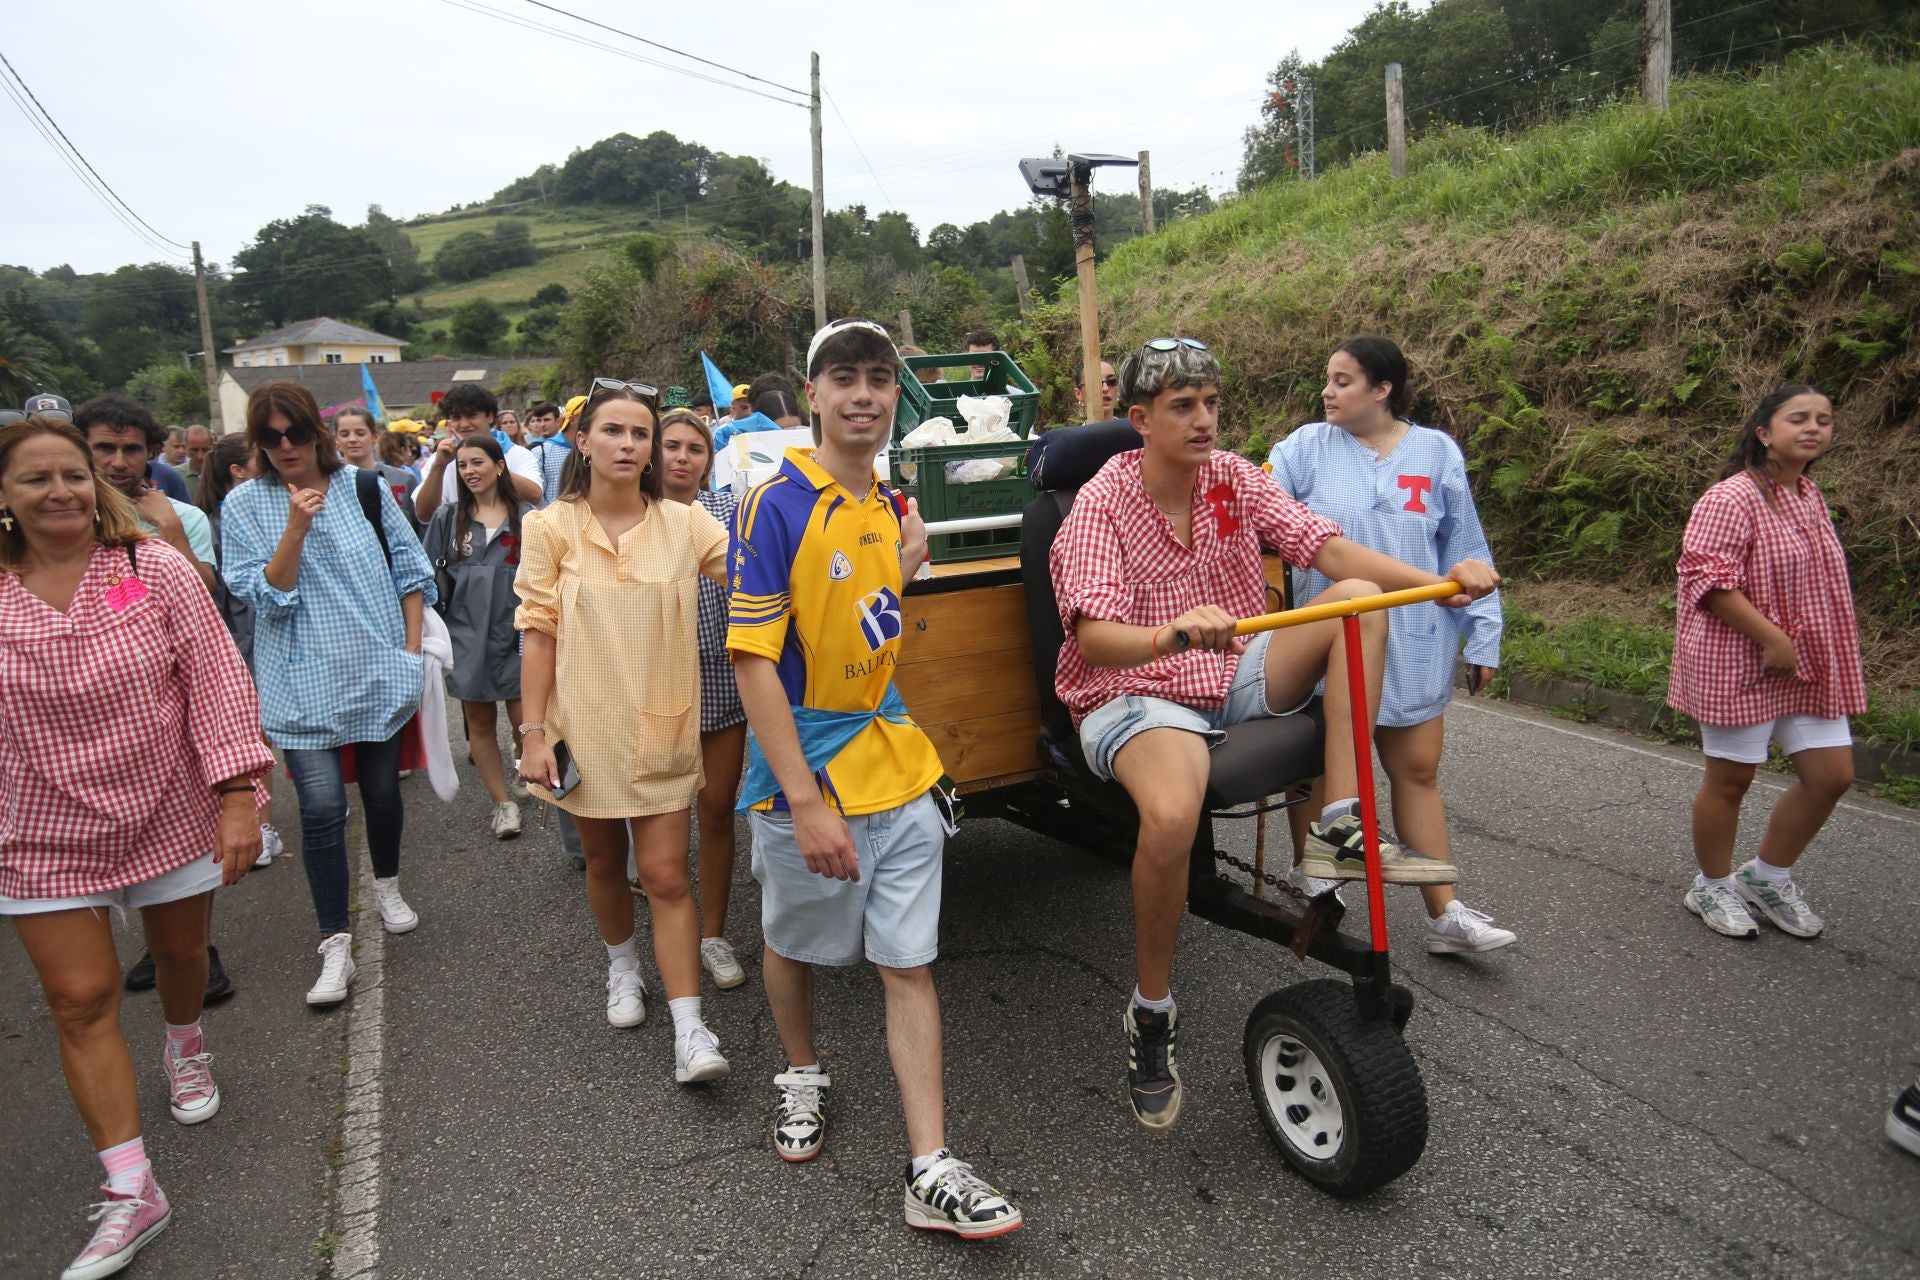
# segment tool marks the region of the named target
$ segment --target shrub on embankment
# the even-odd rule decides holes
[[[1281,182],[1118,249],[1099,274],[1107,351],[1118,354],[1159,333],[1204,336],[1223,359],[1224,442],[1258,455],[1295,426],[1316,419],[1328,351],[1356,331],[1394,336],[1413,360],[1416,420],[1451,431],[1465,448],[1493,548],[1510,576],[1668,584],[1690,502],[1716,475],[1739,423],[1766,391],[1784,381],[1812,381],[1832,391],[1839,412],[1835,447],[1818,469],[1853,566],[1873,677],[1911,689],[1920,677],[1920,349],[1920,65],[1857,47],[1821,47],[1751,75],[1681,79],[1665,114],[1629,102],[1513,136],[1455,129],[1412,144],[1406,178],[1396,182],[1377,153],[1308,182]],[[1042,379],[1068,387],[1077,352],[1077,322],[1067,300],[1029,316],[1019,355]]]

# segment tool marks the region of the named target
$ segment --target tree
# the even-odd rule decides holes
[[[569,204],[593,203],[633,206],[671,204],[676,208],[701,197],[713,154],[695,144],[683,143],[670,133],[658,130],[642,139],[621,132],[570,155],[552,187],[559,202]]]
[[[533,307],[565,305],[571,295],[565,285],[555,282],[543,286],[535,293],[530,301]]]
[[[310,205],[300,217],[273,221],[257,232],[254,242],[234,256],[240,271],[229,285],[238,300],[271,328],[320,315],[361,316],[376,302],[397,299],[393,270],[388,266],[387,253],[364,228],[348,228],[334,221],[327,206]]]
[[[453,237],[444,243],[436,255],[433,264],[435,273],[443,280],[456,283],[478,278],[491,273],[493,269],[494,243],[487,234],[476,231],[466,231]]]
[[[386,255],[389,266],[393,273],[393,288],[397,294],[411,293],[423,287],[428,279],[418,247],[405,232],[399,222],[387,216],[379,204],[370,204],[363,230]]]
[[[186,368],[176,360],[160,360],[135,372],[127,381],[127,392],[150,409],[163,423],[180,424],[197,418],[204,419],[208,413],[208,401],[204,379],[200,373]]]
[[[499,306],[489,299],[483,297],[469,300],[456,307],[450,316],[450,338],[460,353],[480,355],[490,353],[506,336],[511,326],[509,320]]]
[[[51,344],[27,332],[4,314],[0,314],[0,403],[17,406],[28,396],[48,386],[52,379],[52,370],[55,353]]]
[[[536,259],[537,253],[533,244],[529,224],[520,220],[504,220],[494,226],[491,235],[491,271],[498,271],[520,266],[531,265]]]
[[[1298,176],[1298,137],[1296,106],[1297,94],[1306,76],[1306,67],[1297,48],[1287,54],[1267,77],[1269,91],[1261,103],[1259,122],[1246,130],[1243,136],[1243,160],[1238,184],[1243,191],[1280,178]]]
[[[519,335],[519,347],[523,354],[551,355],[559,352],[566,324],[566,310],[562,305],[551,304],[532,308],[521,317]]]
[[[85,307],[84,329],[98,350],[97,365],[101,378],[110,385],[120,385],[141,367],[159,361],[178,361],[180,353],[201,348],[193,274],[168,263],[152,263],[141,266],[126,265],[107,275],[96,277]]]

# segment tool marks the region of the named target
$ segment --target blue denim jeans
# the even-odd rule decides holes
[[[298,796],[302,836],[302,857],[322,936],[349,931],[348,901],[351,876],[346,853],[345,828],[348,807],[339,749],[289,749],[283,753]],[[398,779],[401,733],[383,743],[355,744],[358,785],[365,811],[368,845],[376,878],[388,878],[397,874],[405,814]]]

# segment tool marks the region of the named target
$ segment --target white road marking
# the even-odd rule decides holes
[[[355,955],[356,973],[348,1006],[347,1070],[341,1164],[335,1174],[331,1226],[337,1237],[330,1271],[335,1280],[376,1280],[379,1275],[381,1186],[384,1030],[384,930],[372,897],[372,869],[362,838],[356,851],[359,874],[359,925]]]
[[[1449,711],[1464,710],[1521,723],[1617,750],[1661,761],[1673,766],[1704,773],[1702,758],[1676,755],[1652,749],[1624,739],[1624,731],[1588,728],[1561,723],[1544,711],[1534,715],[1496,708],[1484,702],[1457,698],[1449,704]],[[1835,807],[1872,818],[1920,827],[1920,819],[1843,799]],[[1755,775],[1755,784],[1777,792],[1785,791],[1788,785],[1763,771]]]

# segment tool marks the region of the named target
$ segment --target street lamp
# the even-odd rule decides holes
[[[1137,166],[1138,160],[1116,155],[1092,153],[1070,155],[1065,158],[1024,158],[1019,163],[1022,176],[1035,196],[1067,199],[1074,247],[1080,317],[1083,377],[1090,388],[1099,377],[1100,339],[1095,271],[1095,222],[1091,186],[1093,168],[1116,165]],[[1090,394],[1083,398],[1088,420],[1092,420],[1101,398]]]

